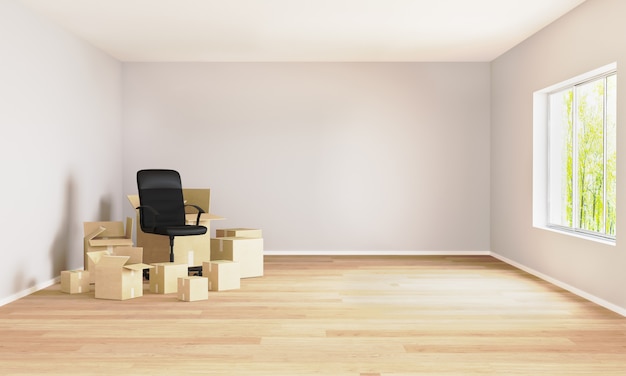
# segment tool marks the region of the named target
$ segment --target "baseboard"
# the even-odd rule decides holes
[[[556,286],[564,289],[576,295],[614,312],[626,317],[626,309],[611,303],[568,284],[546,275],[533,269],[509,259],[503,256],[493,252],[490,252],[491,255],[499,260],[526,272],[532,275],[550,283]]]
[[[0,300],[0,307],[15,301],[29,295],[33,293],[51,286],[55,284],[60,282],[60,276],[51,280],[39,283],[17,293]]]
[[[317,255],[332,256],[414,256],[467,256],[490,255],[490,251],[431,251],[425,250],[419,251],[391,250],[387,251],[379,250],[366,251],[362,250],[335,250],[317,251],[311,250],[291,251],[281,251],[265,250],[263,255],[272,256],[313,256]]]

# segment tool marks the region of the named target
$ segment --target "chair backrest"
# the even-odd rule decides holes
[[[161,169],[149,169],[137,171],[137,182],[140,205],[150,207],[158,213],[156,217],[149,208],[140,211],[140,227],[145,231],[153,227],[174,226],[185,225],[185,209],[180,175],[177,171]]]

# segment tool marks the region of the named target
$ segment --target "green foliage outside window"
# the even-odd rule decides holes
[[[552,94],[550,104],[559,108],[550,110],[556,115],[549,126],[558,128],[551,131],[552,139],[550,144],[558,162],[551,167],[561,169],[550,173],[561,175],[551,180],[554,189],[558,189],[561,202],[554,202],[549,210],[558,212],[551,214],[552,221],[558,225],[614,237],[616,220],[616,73]]]

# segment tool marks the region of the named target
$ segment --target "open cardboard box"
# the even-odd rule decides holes
[[[118,221],[84,222],[84,267],[87,271],[89,261],[87,253],[95,251],[110,251],[116,247],[127,247],[133,245],[132,235],[133,221],[129,216],[126,220],[126,225],[124,228],[124,222]]]
[[[210,213],[210,189],[183,189],[183,198],[187,204],[193,204],[202,208],[205,212],[201,216],[199,225],[207,227],[207,233],[203,235],[187,236],[180,236],[175,238],[174,245],[174,261],[180,263],[184,263],[190,266],[202,266],[202,263],[210,260],[210,238],[210,221],[215,220],[220,220],[225,218]],[[169,256],[170,250],[168,237],[166,236],[144,233],[137,224],[136,238],[137,246],[143,247],[143,262],[149,263],[170,262]],[[197,213],[195,208],[187,208],[187,215],[186,216],[187,224],[195,224]],[[140,206],[139,195],[128,195],[127,198],[134,209]],[[139,211],[136,209],[136,221],[139,224]]]
[[[143,270],[153,267],[142,263],[134,264],[127,264],[131,256],[108,256],[106,255],[101,257],[95,265],[95,298],[101,299],[124,300],[135,298],[143,296]]]
[[[139,264],[143,262],[143,249],[140,247],[117,247],[111,250],[94,251],[86,253],[88,260],[86,269],[89,273],[88,275],[89,283],[95,283],[95,266],[103,256],[129,256],[128,264]]]

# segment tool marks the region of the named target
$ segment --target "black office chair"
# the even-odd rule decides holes
[[[177,171],[161,169],[146,169],[137,172],[137,182],[140,205],[138,209],[140,218],[140,225],[142,232],[168,236],[170,245],[170,262],[174,262],[174,237],[179,236],[201,235],[207,233],[207,227],[199,225],[200,216],[205,211],[197,205],[185,204],[183,197],[182,185],[180,175]],[[193,207],[198,211],[195,225],[187,225],[185,207]],[[191,267],[190,271],[201,271],[201,269]]]

